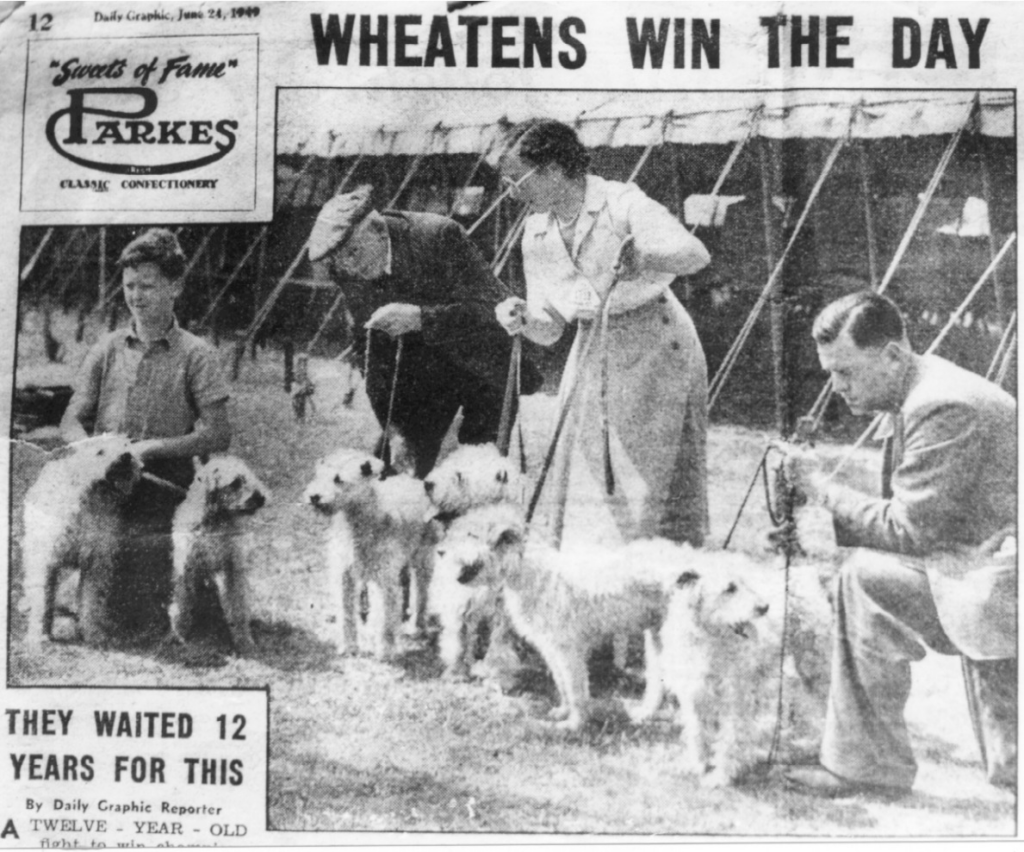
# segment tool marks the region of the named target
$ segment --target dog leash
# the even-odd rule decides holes
[[[143,472],[140,478],[183,497],[187,495],[188,491],[187,489],[174,483],[150,473]]]
[[[522,344],[521,335],[516,334],[513,338],[501,412],[499,422],[497,441],[497,447],[500,453],[504,458],[508,455],[511,436],[511,427],[513,399],[517,394],[519,363],[521,355]]]
[[[553,462],[556,450],[575,399],[582,382],[582,373],[593,344],[598,335],[599,328],[593,325],[582,348],[577,364],[577,371],[563,404],[536,484],[529,502],[525,519],[528,525],[531,521],[539,501],[540,495]],[[617,251],[615,262],[611,270],[609,283],[599,305],[599,313],[603,313],[618,282],[626,249],[633,241],[633,235],[627,235],[620,244]]]
[[[610,309],[610,298],[604,304],[600,319],[601,363],[600,380],[600,417],[602,437],[602,456],[606,495],[613,495],[615,491],[615,481],[611,458],[609,406],[608,398],[609,392],[609,351],[608,328]]]
[[[513,417],[512,410],[514,402],[518,412],[522,397],[522,335],[514,335],[502,409],[499,421],[497,447],[502,457],[507,457],[510,451]],[[527,471],[527,462],[521,415],[514,418],[519,457],[520,473],[524,475]]]
[[[381,459],[384,463],[383,479],[391,466],[390,449],[390,430],[392,422],[404,342],[404,336],[399,335],[397,342],[394,366],[389,398],[386,420],[384,427],[383,438],[381,449]],[[370,353],[370,337],[373,330],[367,329],[366,365],[368,370]]]

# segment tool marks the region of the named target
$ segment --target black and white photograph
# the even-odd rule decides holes
[[[161,689],[182,737],[205,700],[229,742],[233,713],[216,708],[221,692],[252,690],[266,705],[265,789],[234,843],[487,842],[497,836],[595,838],[1011,838],[1017,836],[1017,88],[839,87],[638,90],[539,86],[495,88],[467,69],[458,87],[287,85],[273,91],[272,175],[270,219],[209,220],[180,211],[206,189],[162,178],[177,200],[165,215],[21,222],[11,400],[6,702],[42,687],[65,695]],[[174,806],[174,766],[112,764],[137,786],[104,786],[104,803],[160,793]],[[147,816],[172,845],[231,843],[232,823],[197,834],[202,805],[190,800],[183,817]],[[47,808],[91,792],[63,764],[34,776],[13,758],[13,781],[48,781]],[[217,752],[201,770],[203,784],[243,787],[243,764]],[[8,736],[36,734],[34,724],[8,709]],[[114,133],[99,106],[78,121]],[[552,47],[534,32],[538,63]]]

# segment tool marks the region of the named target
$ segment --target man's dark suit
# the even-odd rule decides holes
[[[391,303],[408,303],[422,308],[422,331],[405,334],[391,423],[401,432],[414,459],[415,475],[423,477],[432,469],[446,433],[461,405],[464,415],[458,437],[461,443],[482,443],[496,440],[511,349],[510,339],[495,319],[494,308],[505,295],[473,243],[455,221],[435,214],[387,211],[384,216],[391,244],[391,273],[375,281],[345,281],[346,301],[355,322],[356,348],[364,353],[367,331],[362,327],[376,309]],[[379,423],[386,423],[394,373],[397,342],[381,331],[372,332],[366,390]],[[536,389],[536,374],[524,363],[524,393]]]

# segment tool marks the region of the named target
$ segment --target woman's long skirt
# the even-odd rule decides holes
[[[559,394],[561,405],[575,382],[581,381],[538,507],[534,526],[558,544],[618,544],[639,538],[660,537],[702,545],[708,525],[706,453],[707,413],[707,370],[704,354],[689,314],[669,291],[632,311],[610,317],[604,341],[595,322],[581,324],[568,359]],[[608,477],[601,402],[603,361],[607,357]],[[582,363],[582,354],[590,334],[599,334]]]

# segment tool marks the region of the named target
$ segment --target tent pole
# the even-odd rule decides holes
[[[995,258],[997,251],[997,244],[994,226],[991,184],[991,178],[988,161],[986,144],[984,138],[979,137],[983,197],[987,208],[989,225],[988,238],[990,257]],[[1007,303],[1004,283],[997,273],[993,273],[993,282],[995,294],[997,320],[1002,325],[1005,321],[1007,310]]]
[[[985,378],[991,381],[996,371],[998,365],[1004,355],[1005,348],[1014,332],[1017,318],[1017,313],[1015,310],[1011,315],[1005,330],[1002,335]]]
[[[265,265],[267,225],[259,237],[260,249],[257,265],[258,269],[255,292],[256,303],[252,322],[236,345],[236,349],[232,369],[232,377],[238,379],[241,357],[248,342],[253,341],[253,355],[255,355],[255,336],[272,309],[284,288],[291,279],[306,256],[309,244],[308,236],[286,271],[261,306],[259,304],[261,286]],[[361,153],[335,190],[335,196],[346,186],[363,158]]]
[[[104,284],[107,279],[107,231],[106,226],[101,226],[99,230],[98,287],[98,302],[101,313],[104,308]]]
[[[971,122],[977,108],[978,101],[976,97],[968,114],[950,140],[923,195],[897,250],[876,292],[882,293],[886,290],[923,217],[928,205],[933,197],[964,132]]]
[[[66,239],[57,248],[51,263],[39,288],[41,292],[47,290],[58,273],[69,245],[77,236],[80,228],[74,227],[69,232]],[[65,283],[76,275],[84,260],[84,253],[80,253],[78,258],[71,271],[65,278]],[[91,248],[91,244],[86,250]]]
[[[877,289],[879,281],[877,270],[877,246],[875,233],[873,212],[871,204],[871,193],[864,139],[859,140],[856,147],[858,156],[857,160],[864,208],[864,216],[868,254],[868,263],[869,279],[873,289]]]
[[[393,209],[398,202],[414,176],[418,171],[423,161],[425,155],[420,153],[415,156],[398,188],[384,209]]]
[[[875,290],[880,294],[884,293],[892,279],[910,243],[939,184],[964,132],[971,122],[978,106],[978,100],[976,96],[965,119],[951,138],[924,192],[881,282]],[[812,423],[812,430],[816,432],[833,393],[831,378],[826,383],[808,415]]]
[[[1018,334],[1015,328],[1011,336],[994,382],[1001,387],[1004,385],[1014,358],[1017,347]]]
[[[328,324],[344,301],[344,291],[340,288],[333,302],[325,314],[313,337],[307,345],[304,350],[307,355],[310,354],[322,335]]]
[[[267,223],[262,226],[259,232],[247,249],[242,258],[232,271],[225,283],[214,297],[199,325],[204,327],[211,318],[216,307],[231,285],[237,278],[245,264],[257,248],[262,245],[271,223]],[[364,154],[359,154],[333,194],[337,194],[345,188],[364,158]],[[312,159],[310,156],[296,180],[303,175]],[[289,194],[289,203],[294,196],[296,183]],[[284,202],[277,206],[277,210],[282,209],[288,202]]]
[[[781,277],[777,291],[771,301],[770,321],[773,359],[773,373],[775,396],[776,425],[781,435],[785,434],[788,420],[789,403],[785,369],[785,321],[784,304],[781,298]],[[760,137],[758,148],[759,166],[762,194],[762,212],[767,270],[769,276],[775,266],[778,254],[777,247],[778,236],[771,212],[771,199],[777,182],[778,170],[769,163],[768,150],[771,143],[764,137]]]
[[[987,282],[990,277],[994,277],[998,265],[1016,240],[1016,234],[1014,231],[1007,239],[1002,247],[970,291],[956,311],[951,314],[949,320],[929,347],[928,354],[934,352],[943,341],[952,329],[956,325],[967,308],[981,289]]]
[[[37,248],[21,273],[19,279],[19,283],[24,283],[26,279],[30,276],[44,249],[52,237],[54,232],[54,227],[50,227],[46,231]]]
[[[836,141],[811,192],[791,235],[775,267],[745,323],[714,378],[709,389],[709,411],[713,408],[742,348],[767,300],[772,293],[785,262],[803,227],[825,180],[834,166],[839,154],[848,141],[848,137],[844,135]]]
[[[257,259],[257,265],[254,296],[254,309],[256,314],[259,315],[260,309],[260,302],[263,291],[266,267],[267,246],[269,235],[266,233],[260,243]],[[255,361],[256,355],[256,347],[255,330],[251,336],[250,345],[250,358]]]
[[[474,164],[465,182],[461,185],[461,189],[457,190],[455,196],[452,201],[447,214],[449,218],[453,216],[459,200],[465,193],[472,184],[481,166],[485,161],[488,152],[485,148]]]
[[[933,340],[926,350],[924,355],[930,355],[937,351],[939,347],[949,332],[969,306],[973,300],[1016,239],[1016,232],[1009,236],[998,254],[973,287],[950,318],[947,324]],[[828,475],[826,481],[831,481],[875,432],[885,417],[885,413],[878,413],[847,454],[842,457],[835,467]],[[1013,344],[1006,354],[1009,355]],[[1004,355],[1004,364],[1007,363]]]

